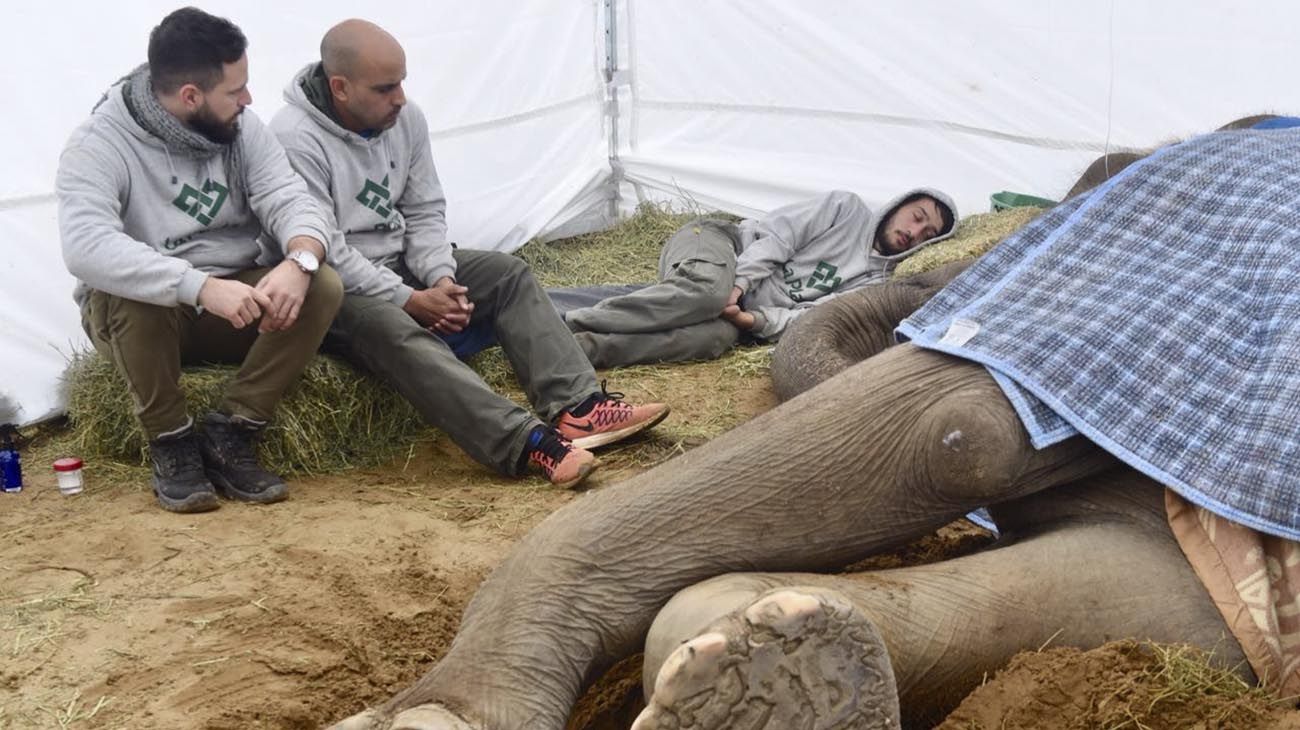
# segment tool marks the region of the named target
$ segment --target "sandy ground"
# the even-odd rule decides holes
[[[313,728],[385,695],[417,676],[449,643],[464,605],[478,583],[525,529],[572,496],[531,483],[468,487],[446,479],[445,469],[432,484],[429,462],[462,462],[466,470],[476,468],[440,443],[410,464],[338,477],[293,481],[291,501],[265,508],[228,504],[209,515],[177,516],[160,511],[142,485],[102,484],[89,473],[90,490],[76,498],[62,498],[45,474],[34,474],[25,493],[5,496],[3,590],[6,611],[0,628],[4,658],[0,676],[1,727],[206,728]]]
[[[1068,647],[1021,653],[995,679],[974,691],[940,726],[937,730],[992,730],[1083,729],[1096,728],[1144,730],[1300,730],[1300,713],[1251,697],[1233,699],[1196,689],[1193,677],[1173,677],[1152,672],[1153,655],[1149,648],[1130,641],[1116,641],[1086,652]]]
[[[265,507],[226,503],[215,513],[179,516],[159,510],[149,490],[147,472],[87,464],[85,493],[70,498],[60,495],[47,462],[36,463],[40,443],[26,450],[26,490],[0,496],[0,728],[317,728],[385,698],[415,679],[444,651],[475,588],[522,534],[577,493],[553,488],[540,478],[513,480],[496,476],[471,461],[446,437],[430,432],[407,456],[381,468],[291,480],[291,500]],[[609,386],[640,402],[664,397],[665,382],[673,381],[675,413],[650,436],[601,452],[605,464],[591,480],[597,489],[702,443],[700,425],[720,431],[774,405],[763,373],[736,377],[706,366],[683,366],[672,372],[637,374]]]
[[[431,432],[407,456],[383,467],[330,476],[293,479],[291,500],[268,508],[226,503],[215,513],[182,517],[160,511],[147,487],[147,472],[88,464],[86,493],[70,498],[57,493],[53,473],[29,458],[25,492],[0,496],[0,728],[195,728],[206,730],[318,728],[388,696],[421,675],[447,648],[464,606],[477,586],[522,534],[552,511],[577,496],[536,480],[499,479],[467,459],[450,441]],[[1174,725],[1102,723],[1087,712],[1108,680],[1132,674],[1126,656],[1107,646],[1108,654],[1036,653],[975,693],[945,728],[1147,727],[1298,727],[1294,715],[1268,709],[1258,716],[1237,708],[1183,706],[1170,710]],[[774,405],[764,373],[738,375],[694,365],[610,383],[634,400],[668,399],[676,406],[674,416],[651,436],[606,453],[593,488],[615,482],[703,442],[701,421],[720,431]],[[569,726],[575,730],[625,730],[640,705],[636,659],[616,667],[580,704]],[[933,559],[973,543],[970,531],[957,530],[886,559],[885,565]]]

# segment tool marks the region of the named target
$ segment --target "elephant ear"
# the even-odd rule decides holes
[[[887,348],[894,343],[893,332],[900,322],[918,309],[949,282],[973,263],[974,259],[954,262],[930,271],[849,292],[817,306],[797,319],[785,330],[774,351],[771,369],[774,390],[780,401],[788,400]]]

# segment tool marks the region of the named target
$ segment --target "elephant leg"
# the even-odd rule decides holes
[[[678,590],[720,574],[744,570],[831,570],[927,533],[976,507],[1034,493],[1113,466],[1115,460],[1084,439],[1073,439],[1036,451],[1011,406],[984,367],[905,344],[889,349],[697,449],[617,485],[591,492],[556,511],[527,535],[482,586],[466,610],[458,635],[446,655],[425,677],[380,708],[380,716],[435,701],[483,728],[561,728],[584,683],[611,663],[638,650],[656,612]]]
[[[896,730],[900,725],[897,689],[886,645],[874,624],[843,593],[811,586],[772,590],[717,620],[700,634],[678,645],[660,666],[648,705],[634,723],[631,730],[723,730],[731,727],[755,730],[792,728],[862,730]]]
[[[817,306],[790,325],[777,343],[772,357],[771,376],[776,395],[782,401],[788,400],[847,368],[876,354],[895,343],[893,332],[900,322],[917,310],[960,273],[974,263],[973,259],[951,263],[933,270],[852,291]]]
[[[1242,651],[1180,550],[1165,521],[1161,486],[1129,469],[1120,469],[1064,487],[1018,500],[998,516],[1009,531],[999,545],[979,553],[929,565],[846,576],[798,574],[734,574],[703,582],[676,595],[658,615],[646,639],[644,680],[649,703],[648,718],[691,713],[691,704],[678,693],[660,697],[658,687],[683,683],[661,675],[677,674],[693,640],[707,646],[740,640],[735,619],[774,591],[832,591],[845,598],[877,629],[889,656],[872,660],[880,678],[887,663],[895,680],[905,726],[931,726],[1016,653],[1049,644],[1093,648],[1111,640],[1125,637],[1195,644],[1210,652],[1218,663],[1248,673]],[[735,713],[750,712],[749,703],[765,704],[767,697],[739,693],[731,684],[740,676],[755,686],[800,687],[800,667],[727,665],[723,671],[709,672],[707,659],[689,663],[697,702],[721,690],[746,698],[732,703]],[[862,672],[853,664],[841,663],[850,676],[828,676],[816,666],[802,679],[837,688]],[[865,647],[838,646],[837,656],[874,656],[875,638],[860,630]],[[817,637],[817,626],[809,626],[800,639],[825,643],[836,637]],[[881,707],[881,700],[872,696],[870,709]]]

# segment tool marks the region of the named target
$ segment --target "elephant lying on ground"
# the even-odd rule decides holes
[[[837,353],[838,361],[821,369],[788,333],[772,369],[778,390],[790,400],[706,445],[620,484],[584,496],[554,513],[524,538],[470,602],[454,645],[424,678],[383,705],[336,725],[339,730],[500,730],[520,728],[560,730],[583,687],[614,662],[644,648],[648,707],[634,726],[640,730],[730,728],[890,728],[922,724],[942,714],[1015,653],[1051,642],[1089,648],[1120,636],[1191,643],[1253,681],[1242,650],[1172,535],[1162,507],[1162,488],[1079,435],[1036,450],[1019,416],[985,366],[907,344],[890,347],[894,328],[960,267],[924,279],[863,290],[816,309],[800,325],[807,347]],[[1226,165],[1274,203],[1263,210],[1276,223],[1260,241],[1289,247],[1294,226],[1286,219],[1300,175],[1293,157],[1278,152],[1294,141],[1245,133],[1196,142],[1182,152]],[[818,575],[901,545],[987,504],[1004,533],[993,549],[936,564],[850,576]],[[1279,266],[1246,283],[1292,282],[1294,248],[1286,249]],[[1109,179],[1122,160],[1102,160],[1085,186]],[[1162,205],[1178,205],[1215,186],[1186,186]],[[1194,214],[1182,231],[1199,231],[1206,221]],[[1253,156],[1265,153],[1277,168],[1256,167]],[[1260,190],[1275,171],[1286,185]],[[1215,216],[1245,208],[1224,204]],[[1125,174],[1142,181],[1143,165]],[[1294,294],[1284,286],[1264,293]]]
[[[1036,451],[1007,399],[983,366],[905,344],[887,348],[890,330],[956,267],[920,286],[888,285],[857,292],[853,307],[825,310],[828,330],[861,343],[851,358],[871,356],[712,442],[628,481],[586,495],[553,514],[527,536],[473,597],[452,648],[424,678],[383,705],[334,726],[339,730],[398,728],[409,730],[562,728],[579,692],[613,662],[645,648],[648,705],[636,728],[880,728],[918,725],[941,715],[1016,652],[1048,643],[1092,647],[1121,636],[1187,642],[1203,647],[1227,666],[1244,666],[1243,655],[1170,534],[1161,505],[1162,488],[1080,437]],[[994,549],[942,563],[854,576],[830,576],[788,571],[830,571],[924,535],[979,506],[990,505],[1005,534]],[[797,369],[778,362],[773,374]]]

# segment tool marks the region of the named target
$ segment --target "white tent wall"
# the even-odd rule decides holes
[[[753,215],[826,188],[847,188],[876,203],[907,187],[932,184],[953,194],[964,213],[987,209],[989,194],[1002,188],[1057,198],[1101,151],[1144,147],[1209,129],[1251,112],[1300,112],[1300,87],[1285,80],[1300,42],[1300,6],[1278,0],[1133,0],[1128,2],[865,0],[648,0],[498,0],[387,3],[363,8],[337,0],[266,2],[220,0],[203,6],[240,24],[249,37],[254,111],[266,120],[281,106],[280,91],[293,73],[315,55],[319,36],[335,21],[362,12],[401,39],[408,52],[408,94],[429,116],[434,154],[448,197],[451,238],[468,247],[512,250],[531,238],[587,230],[606,222],[606,197],[621,174],[624,209],[641,198],[687,197],[700,206]],[[0,122],[4,164],[0,172],[0,359],[4,364],[0,390],[18,398],[26,423],[62,409],[57,382],[70,349],[85,346],[59,252],[52,190],[59,149],[107,85],[143,59],[148,30],[175,5],[150,0],[113,6],[79,1],[21,4],[8,11],[11,42],[0,47],[10,111]],[[619,104],[606,108],[604,78],[606,2],[613,9],[620,71],[611,87]],[[617,175],[610,174],[608,112],[617,113]]]
[[[363,7],[338,0],[270,2],[222,0],[202,4],[204,9],[237,22],[249,38],[251,109],[266,122],[283,104],[281,92],[296,71],[318,55],[319,38],[333,23],[361,12],[396,35],[408,52],[407,94],[428,116],[435,161],[447,195],[450,238],[466,247],[511,250],[562,225],[592,228],[607,223],[607,150],[604,142],[603,5],[569,0],[478,0],[472,3],[385,3]],[[71,294],[74,284],[61,259],[52,189],[59,153],[67,138],[110,84],[144,60],[149,30],[180,3],[151,0],[109,6],[80,0],[73,2],[23,3],[8,10],[10,41],[0,47],[9,104],[0,124],[3,166],[0,172],[0,361],[4,363],[0,389],[21,404],[20,422],[38,421],[64,408],[58,384],[70,351],[88,346]]]
[[[637,187],[627,198],[688,195],[701,206],[750,215],[831,187],[851,189],[870,202],[883,201],[906,186],[931,185],[952,193],[963,213],[987,211],[989,194],[1006,189],[1055,198],[1063,195],[1086,165],[1103,151],[1147,147],[1177,137],[1211,130],[1237,117],[1269,111],[1300,113],[1300,86],[1279,82],[1300,47],[1300,9],[1292,3],[1163,0],[1092,2],[998,0],[986,2],[821,0],[813,4],[780,0],[657,0],[628,3],[620,28],[629,70],[621,95],[629,99],[620,133],[625,180]]]

